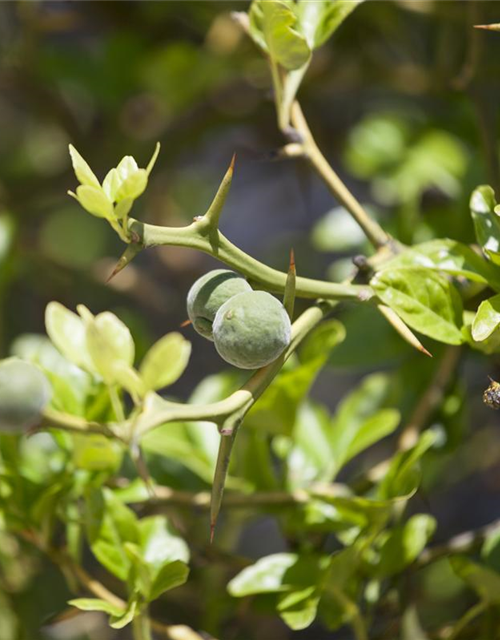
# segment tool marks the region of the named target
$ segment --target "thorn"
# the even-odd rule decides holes
[[[141,245],[134,243],[129,244],[124,252],[118,261],[115,267],[112,272],[106,280],[107,285],[111,280],[114,277],[128,265],[133,259],[142,249]]]
[[[417,347],[417,349],[427,356],[431,358],[433,358],[433,356],[421,343],[420,346]]]
[[[379,310],[386,319],[405,341],[422,353],[429,357],[433,357],[431,353],[425,348],[411,330],[395,312],[389,307],[379,303],[377,306]]]
[[[475,30],[476,29],[481,29],[493,31],[500,31],[500,24],[498,23],[493,23],[495,24],[483,25],[474,25]]]
[[[222,210],[228,195],[232,180],[234,169],[236,154],[233,154],[230,164],[221,182],[217,192],[209,208],[204,216],[200,216],[198,221],[205,222],[208,226],[216,229],[218,228],[219,220]]]
[[[228,171],[234,172],[234,168],[236,159],[236,152],[234,152],[230,163]]]
[[[179,328],[184,328],[192,324],[192,321],[189,319],[188,319],[184,321],[179,325],[181,327]]]
[[[290,257],[289,270],[293,272],[294,273],[296,273],[296,269],[295,256],[293,246],[290,250]]]
[[[210,527],[210,545],[213,544],[214,539],[215,529],[216,523],[212,521],[211,520]]]

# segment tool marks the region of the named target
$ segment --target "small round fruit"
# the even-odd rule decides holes
[[[212,325],[218,309],[230,298],[243,292],[252,291],[251,287],[243,277],[233,271],[222,269],[218,269],[209,272],[197,280],[192,286],[187,295],[187,311],[194,328],[198,333],[209,340],[213,340]]]
[[[269,293],[262,291],[252,291],[239,294],[231,298],[220,307],[216,315],[213,325],[213,331],[215,346],[220,356],[230,364],[243,369],[256,369],[264,366],[275,360],[290,343],[291,335],[291,326],[289,317],[283,305]]]
[[[0,362],[0,431],[13,433],[26,431],[40,420],[43,410],[50,400],[52,392],[50,384],[43,372],[34,365],[16,358],[11,358]]]

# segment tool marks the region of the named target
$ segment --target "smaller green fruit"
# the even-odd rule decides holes
[[[50,400],[52,392],[50,384],[42,371],[32,364],[16,358],[11,358],[0,362],[0,432],[22,432],[33,426],[40,420],[43,410]]]
[[[213,340],[212,325],[218,309],[230,298],[243,292],[252,291],[251,287],[243,277],[233,271],[222,269],[218,269],[209,272],[198,279],[192,286],[188,293],[187,300],[187,311],[194,328],[198,333],[209,340]]]
[[[231,298],[220,307],[215,317],[213,325],[213,331],[215,346],[220,356],[230,364],[243,369],[256,369],[264,366],[274,361],[290,343],[291,335],[291,326],[289,317],[283,305],[269,293],[262,291],[252,291],[239,294]]]

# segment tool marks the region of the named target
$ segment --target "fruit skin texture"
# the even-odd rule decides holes
[[[16,358],[10,358],[0,363],[0,432],[17,433],[25,431],[36,424],[41,419],[41,413],[50,400],[52,393],[51,387],[45,375],[34,365]]]
[[[220,356],[229,363],[241,369],[256,369],[264,366],[274,361],[290,343],[291,335],[291,326],[289,317],[283,305],[269,293],[262,291],[252,291],[239,294],[231,298],[220,307],[216,315],[213,325],[213,331],[215,346]]]
[[[217,311],[228,299],[240,293],[252,291],[251,287],[243,277],[233,271],[222,269],[218,269],[209,272],[198,279],[192,286],[187,295],[187,311],[194,328],[201,336],[213,341],[212,326]]]

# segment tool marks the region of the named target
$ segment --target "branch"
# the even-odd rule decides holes
[[[371,218],[335,172],[321,152],[314,139],[298,102],[294,102],[291,112],[291,120],[294,127],[299,133],[303,141],[303,149],[311,165],[322,179],[331,193],[349,212],[359,225],[374,247],[378,249],[390,243],[392,238]]]
[[[286,286],[287,273],[276,270],[255,259],[234,245],[213,224],[208,224],[203,215],[194,219],[193,223],[184,227],[169,227],[146,224],[134,219],[129,219],[129,231],[132,238],[144,248],[159,246],[181,246],[201,251],[208,254],[226,264],[273,293],[283,294]],[[334,283],[301,277],[296,278],[296,297],[314,299],[340,300],[345,299],[365,301],[374,296],[370,286]]]

